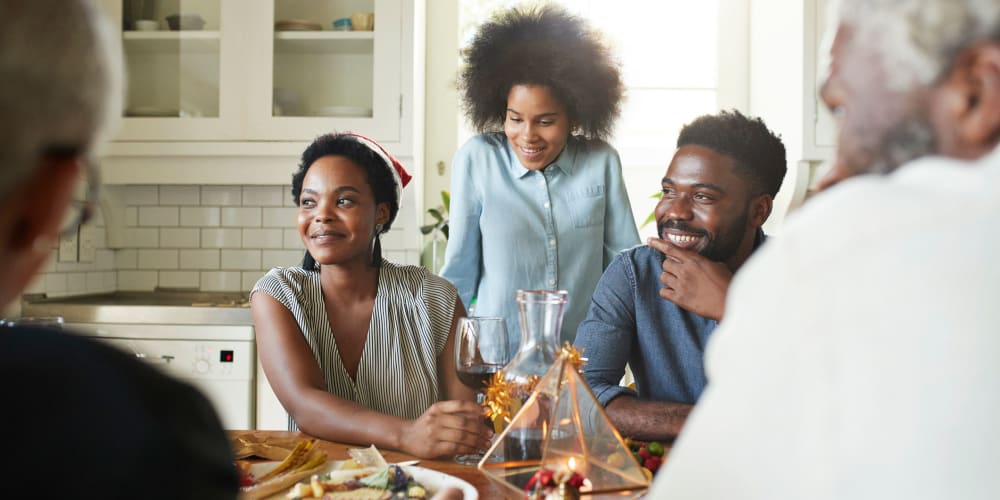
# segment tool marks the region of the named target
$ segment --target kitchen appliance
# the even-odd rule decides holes
[[[287,429],[287,419],[262,374],[258,377],[253,325],[246,294],[224,293],[157,291],[153,292],[121,292],[71,297],[27,299],[21,308],[24,316],[62,316],[65,320],[65,329],[105,341],[152,364],[172,376],[198,387],[214,405],[226,429],[237,430],[257,428],[258,388],[262,390],[262,405],[274,419],[272,428]]]
[[[187,382],[196,387],[211,401],[227,430],[239,430],[254,429],[256,425],[255,404],[256,395],[255,374],[257,366],[254,346],[253,327],[244,325],[186,325],[164,324],[90,323],[66,323],[66,329],[94,337],[117,347],[151,364],[177,379]]]

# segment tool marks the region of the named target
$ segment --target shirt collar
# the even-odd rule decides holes
[[[571,135],[568,140],[563,150],[556,159],[556,160],[545,169],[556,168],[566,175],[572,175],[574,168],[576,155],[579,148],[578,141],[575,137]],[[533,171],[524,167],[520,162],[515,151],[514,151],[512,142],[504,137],[508,154],[510,158],[510,168],[516,177],[521,178]]]

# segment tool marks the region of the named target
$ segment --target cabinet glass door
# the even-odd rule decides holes
[[[251,138],[265,140],[309,140],[321,133],[334,130],[358,132],[383,141],[399,141],[400,103],[400,0],[273,0],[273,6],[258,19],[255,30],[266,31],[266,56],[253,63],[261,68],[252,79],[257,89],[248,93],[248,107],[251,111]]]
[[[119,20],[128,82],[124,113],[125,121],[117,140],[153,141],[174,140],[217,140],[237,137],[240,131],[225,122],[234,111],[222,91],[226,83],[226,38],[231,30],[224,7],[233,0],[118,0],[109,5],[113,19]]]

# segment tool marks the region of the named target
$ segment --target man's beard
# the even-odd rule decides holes
[[[659,238],[669,242],[664,229],[675,229],[709,238],[706,246],[697,253],[715,262],[725,262],[734,256],[739,249],[749,217],[749,202],[739,216],[733,223],[720,228],[715,237],[710,237],[708,233],[704,230],[693,228],[683,221],[665,220],[657,224]]]

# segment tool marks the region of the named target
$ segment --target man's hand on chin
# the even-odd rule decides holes
[[[674,303],[684,309],[704,317],[720,321],[723,317],[726,297],[732,273],[725,264],[712,261],[695,252],[681,249],[660,238],[651,237],[646,240],[648,245],[665,254],[660,281],[663,285],[659,293],[661,297]]]

